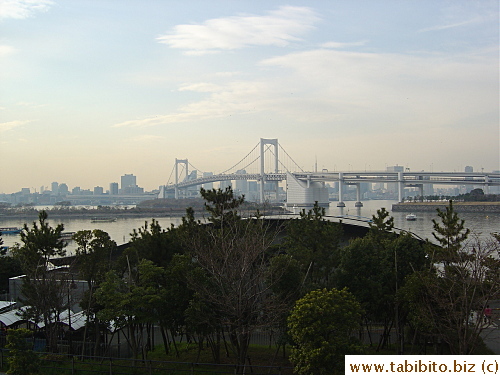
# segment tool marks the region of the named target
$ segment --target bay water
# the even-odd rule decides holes
[[[394,223],[396,228],[414,233],[422,238],[432,240],[432,234],[433,230],[432,219],[438,220],[437,212],[418,212],[416,221],[406,221],[407,212],[392,212],[392,206],[397,201],[381,200],[362,201],[364,207],[356,208],[354,201],[345,201],[346,207],[342,208],[336,207],[337,202],[331,202],[329,207],[326,211],[327,215],[371,218],[377,211],[383,207],[394,217]],[[82,230],[100,229],[108,233],[112,239],[120,245],[130,241],[132,231],[143,226],[146,221],[150,223],[152,218],[119,218],[113,222],[102,222],[94,223],[88,218],[69,217],[65,218],[51,218],[49,213],[48,223],[53,226],[60,223],[64,224],[64,231],[71,232]],[[459,217],[465,220],[465,225],[474,233],[483,238],[494,232],[500,232],[500,213],[459,213]],[[33,220],[28,221],[22,218],[0,218],[0,227],[22,227],[26,221],[31,228]],[[177,227],[182,221],[182,216],[177,217],[159,217],[155,218],[163,228],[169,228],[172,224]],[[4,246],[11,246],[20,241],[19,235],[3,235]],[[76,246],[71,240],[67,249],[68,254],[72,254]]]

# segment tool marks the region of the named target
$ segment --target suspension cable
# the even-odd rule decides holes
[[[260,141],[248,154],[235,164],[231,167],[220,173],[220,174],[224,174],[229,171],[233,169],[234,168],[246,158],[260,145]]]
[[[281,145],[280,143],[279,146],[281,149],[295,165],[297,167],[301,170],[300,171],[304,172],[303,170],[294,160],[286,151]],[[286,167],[285,168],[286,170]]]
[[[204,172],[202,170],[197,168],[192,164],[188,161],[188,163],[193,169],[194,170],[195,170],[203,174]]]
[[[174,184],[173,183],[172,181],[171,183],[171,179],[175,169],[175,163],[174,165],[171,172],[169,177],[167,181],[167,185],[170,183]]]
[[[260,158],[260,155],[258,156],[253,160],[249,163],[241,168],[241,169],[245,169],[249,166],[253,164],[254,162]]]

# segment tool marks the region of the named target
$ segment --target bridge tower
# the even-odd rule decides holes
[[[189,175],[188,168],[188,159],[177,159],[176,157],[175,162],[175,199],[179,199],[179,190],[178,186],[179,182],[179,174],[178,165],[180,164],[184,164],[185,168],[185,173],[186,179]]]
[[[261,178],[260,191],[260,203],[264,203],[265,200],[264,187],[266,179],[265,178],[265,147],[266,143],[274,146],[274,172],[277,173],[279,172],[278,149],[278,139],[268,139],[260,138],[260,160],[261,164],[260,171]],[[278,194],[278,183],[276,180],[276,185],[275,190]]]

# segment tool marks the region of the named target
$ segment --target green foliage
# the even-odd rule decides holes
[[[136,257],[136,262],[142,259],[147,259],[152,261],[155,265],[164,267],[169,264],[174,254],[182,252],[179,241],[176,241],[176,232],[172,227],[166,230],[162,228],[158,221],[153,218],[151,224],[145,221],[145,225],[137,230],[134,229],[133,233],[131,235],[131,247],[124,254],[131,256],[129,258]]]
[[[156,284],[156,292],[159,296],[159,301],[155,304],[154,309],[155,316],[162,326],[169,329],[172,333],[181,333],[182,329],[186,326],[186,318],[185,313],[189,306],[189,304],[193,297],[194,291],[188,286],[188,279],[197,273],[197,268],[189,256],[179,254],[175,254],[170,263],[164,270],[163,278],[155,277],[152,274],[148,279],[152,285]]]
[[[12,329],[8,330],[6,348],[9,349],[9,355],[8,359],[9,367],[7,374],[18,375],[30,375],[39,373],[39,359],[32,349],[32,345],[29,340],[32,336],[32,332],[26,329],[22,328],[20,329]]]
[[[440,252],[441,258],[446,261],[446,259],[451,260],[467,239],[470,232],[469,228],[465,228],[465,221],[458,218],[458,214],[454,211],[452,202],[450,199],[449,206],[443,211],[437,208],[437,213],[442,223],[437,222],[434,218],[432,221],[434,230],[433,235],[445,252]]]
[[[288,319],[289,333],[293,339],[294,345],[291,350],[290,359],[295,366],[296,373],[306,375],[312,374],[317,375],[337,373],[343,373],[344,365],[344,355],[349,354],[360,354],[361,348],[352,336],[359,327],[362,312],[359,304],[353,295],[345,289],[341,290],[334,289],[330,290],[323,289],[310,292],[297,302]]]
[[[378,350],[388,345],[388,337],[392,325],[402,319],[398,306],[397,293],[399,288],[403,286],[406,277],[415,271],[421,269],[428,263],[423,244],[409,234],[402,233],[399,236],[392,232],[393,226],[393,219],[385,209],[377,210],[377,215],[373,215],[373,222],[368,233],[365,237],[355,239],[341,251],[340,264],[336,273],[337,287],[347,287],[361,303],[366,313],[365,319],[369,322],[383,323],[384,332],[378,345]]]
[[[18,258],[23,266],[23,271],[30,277],[35,275],[39,272],[45,272],[50,258],[56,256],[64,256],[66,253],[64,249],[68,244],[61,240],[61,234],[64,229],[63,224],[58,224],[55,228],[51,227],[47,221],[47,214],[44,210],[39,213],[39,218],[38,223],[34,221],[31,229],[24,223],[24,230],[20,233],[22,245],[13,248],[12,252],[14,257]]]
[[[81,277],[86,280],[90,287],[104,278],[104,274],[111,268],[111,258],[113,253],[116,249],[116,242],[111,239],[108,233],[98,229],[92,230],[87,230],[79,231],[72,237],[77,245],[76,256],[78,260]]]
[[[325,209],[320,207],[316,201],[314,207],[306,213],[304,209],[300,214],[300,218],[291,220],[287,228],[287,237],[282,247],[286,252],[299,262],[305,275],[306,290],[311,290],[320,287],[327,287],[332,286],[331,274],[338,263],[338,258],[339,246],[342,236],[342,229],[341,224],[328,221],[324,219],[325,213]]]
[[[394,218],[390,214],[385,208],[380,208],[382,209],[378,210],[376,215],[372,215],[372,221],[373,222],[369,223],[370,229],[369,235],[378,241],[380,241],[385,238],[390,237],[394,237],[392,231],[394,228]]]
[[[23,296],[22,301],[26,306],[22,313],[24,318],[37,322],[41,321],[45,324],[49,350],[57,350],[57,333],[58,328],[54,323],[58,320],[60,312],[67,307],[67,282],[49,270],[50,261],[52,257],[65,255],[66,242],[61,239],[61,234],[64,228],[63,224],[58,224],[55,228],[51,227],[47,221],[47,215],[46,211],[40,211],[38,223],[34,222],[31,229],[26,223],[21,234],[21,245],[15,246],[12,251],[13,256],[19,260],[26,275],[23,279],[21,290]]]
[[[452,354],[472,354],[480,342],[480,334],[483,329],[482,312],[490,300],[500,298],[500,277],[499,242],[495,240],[495,235],[491,241],[475,239],[465,245],[470,230],[464,228],[464,221],[459,219],[451,203],[445,211],[438,211],[442,225],[434,221],[435,237],[444,248],[432,247],[431,254],[437,262],[427,269],[416,272],[408,279],[406,285],[401,291],[401,295],[406,305],[412,325],[426,336],[446,343]]]
[[[202,189],[201,193],[206,201],[206,209],[210,215],[208,224],[196,225],[193,217],[187,218],[183,223],[185,245],[199,269],[189,280],[190,287],[196,291],[196,301],[190,305],[191,317],[208,308],[213,309],[216,319],[209,324],[199,325],[196,329],[200,332],[204,331],[216,335],[225,329],[230,340],[230,347],[235,353],[238,359],[238,364],[242,365],[246,362],[249,339],[256,327],[268,326],[276,314],[271,310],[277,306],[271,303],[272,296],[266,283],[267,269],[267,252],[273,242],[275,233],[271,230],[267,223],[259,218],[243,219],[238,215],[238,208],[244,202],[243,198],[235,198],[232,189],[206,191]]]
[[[337,274],[337,282],[339,287],[347,287],[356,297],[361,302],[363,307],[371,320],[380,321],[393,315],[393,310],[390,306],[394,296],[394,283],[390,284],[389,281],[394,272],[394,268],[387,256],[383,248],[377,245],[369,236],[362,238],[358,238],[352,241],[347,247],[342,250],[341,260]]]
[[[477,188],[472,190],[468,193],[462,194],[452,198],[458,201],[471,202],[496,202],[500,201],[500,194],[485,194],[483,190],[479,188]]]
[[[22,275],[22,269],[21,264],[18,258],[16,258],[6,255],[0,255],[0,291],[8,291],[9,287],[9,278],[16,276]]]
[[[233,222],[236,220],[240,219],[237,209],[244,201],[244,196],[236,197],[231,187],[229,185],[224,191],[220,189],[205,190],[204,188],[200,188],[200,193],[205,201],[205,209],[210,215],[208,219],[217,227],[221,227],[227,222]]]
[[[295,259],[289,255],[283,254],[270,258],[267,279],[267,284],[270,285],[272,292],[282,301],[290,301],[294,302],[299,297],[301,290],[301,286],[303,279],[303,275],[300,268],[300,263]]]

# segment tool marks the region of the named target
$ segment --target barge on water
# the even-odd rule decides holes
[[[0,232],[2,235],[5,234],[19,234],[22,230],[22,228],[14,227],[0,227]]]

